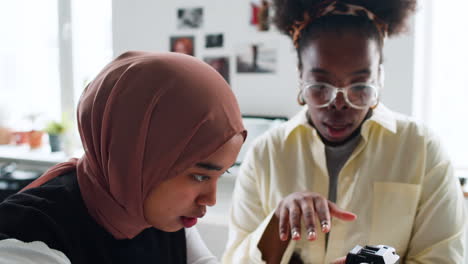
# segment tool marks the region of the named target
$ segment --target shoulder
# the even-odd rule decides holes
[[[363,124],[364,130],[373,129],[372,133],[376,136],[391,139],[397,139],[401,142],[410,141],[424,143],[431,140],[438,140],[434,133],[421,121],[410,116],[393,111],[384,106],[382,106],[375,110],[371,118]]]
[[[279,126],[270,129],[253,139],[250,145],[242,164],[248,164],[250,163],[258,165],[261,163],[268,162],[272,157],[282,153],[282,150],[285,146],[285,142],[286,138],[285,133],[286,128],[285,124],[280,124]]]
[[[254,139],[252,145],[254,149],[268,151],[278,151],[294,146],[298,141],[305,140],[309,141],[313,138],[311,137],[313,129],[307,122],[305,116],[305,112],[301,111],[295,116],[291,119],[276,126],[268,130],[261,135]]]
[[[380,113],[380,117],[369,125],[367,130],[373,130],[370,134],[371,140],[373,144],[381,147],[388,151],[392,151],[399,154],[400,158],[415,160],[416,159],[424,163],[427,170],[442,162],[450,163],[450,159],[441,141],[440,137],[425,124],[421,121],[409,116],[385,109],[385,114]]]
[[[0,204],[0,233],[2,238],[14,238],[25,242],[42,241],[54,248],[57,248],[64,238],[69,225],[73,225],[74,219],[74,214],[79,211],[76,205],[75,197],[60,179],[55,179],[50,182],[42,186],[24,191],[11,196]]]
[[[73,201],[81,197],[76,197],[76,190],[79,192],[78,186],[73,186],[76,181],[76,177],[74,173],[72,174],[63,175],[53,179],[40,187],[33,188],[14,194],[3,201],[0,205],[0,215],[7,217],[7,216],[14,217],[14,215],[6,214],[12,210],[26,213],[35,212],[41,212],[44,214],[52,214],[57,210],[63,210],[73,205]]]
[[[421,121],[415,119],[409,116],[404,115],[400,114],[396,114],[397,133],[396,134],[399,138],[408,141],[408,142],[413,141],[419,142],[426,150],[430,152],[439,151],[443,151],[440,137],[434,131]]]
[[[421,121],[414,118],[410,116],[398,113],[394,113],[397,129],[397,134],[402,135],[406,135],[416,137],[423,137],[423,138],[432,136],[432,134],[428,127]]]

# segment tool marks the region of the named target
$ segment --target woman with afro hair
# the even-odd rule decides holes
[[[223,259],[223,263],[344,263],[344,256],[357,245],[387,245],[394,247],[402,263],[410,264],[421,263],[464,263],[465,215],[463,197],[452,166],[437,137],[422,125],[407,117],[389,110],[379,100],[384,78],[383,49],[386,39],[405,31],[406,22],[416,9],[416,0],[273,0],[276,25],[281,32],[290,36],[297,51],[299,80],[298,103],[305,106],[293,119],[258,138],[241,166],[234,192],[229,225],[229,241]]]

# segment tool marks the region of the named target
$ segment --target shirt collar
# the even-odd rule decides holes
[[[363,131],[369,129],[372,124],[376,124],[381,126],[382,127],[395,134],[397,131],[397,121],[396,114],[381,103],[379,103],[379,104],[373,111],[372,115],[369,119],[364,122],[363,127]]]
[[[396,114],[389,109],[381,103],[379,104],[373,111],[372,115],[369,119],[365,121],[362,127],[361,132],[364,138],[367,138],[370,129],[374,124],[379,126],[395,134],[397,130],[396,119]],[[312,130],[315,136],[317,134],[316,130],[309,124],[306,115],[308,109],[306,105],[298,113],[285,124],[286,128],[285,132],[286,139],[294,131],[300,127],[304,127]]]
[[[300,127],[305,127],[312,128],[314,132],[315,130],[308,122],[306,115],[308,109],[307,106],[303,106],[301,110],[294,116],[285,124],[285,128],[286,138],[289,137],[289,136],[292,132]]]

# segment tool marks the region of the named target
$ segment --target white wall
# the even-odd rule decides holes
[[[389,40],[385,43],[384,51],[385,83],[382,95],[382,101],[393,110],[406,114],[411,115],[413,109],[412,105],[413,101],[414,77],[414,70],[415,60],[414,56],[415,52],[415,39],[413,30],[407,33]],[[414,21],[411,21],[410,31],[414,29]]]
[[[296,59],[291,40],[275,31],[259,33],[248,24],[250,7],[249,0],[219,0],[215,1],[189,0],[140,0],[136,1],[120,0],[113,0],[113,45],[115,57],[126,50],[169,51],[169,37],[175,35],[194,35],[196,39],[195,56],[200,57],[211,55],[224,55],[230,57],[230,68],[231,84],[240,104],[241,110],[244,114],[287,116],[293,115],[299,108],[296,102],[297,87]],[[412,92],[414,73],[413,69],[414,55],[414,35],[410,34],[395,39],[389,40],[385,48],[385,59],[386,81],[383,93],[383,102],[394,110],[407,114],[411,114],[412,108]],[[239,44],[262,41],[269,42],[277,47],[278,57],[276,74],[235,74],[235,47]],[[193,30],[178,30],[176,26],[176,9],[182,7],[199,7],[204,7],[204,25],[201,29]],[[204,49],[204,34],[224,32],[224,49]]]

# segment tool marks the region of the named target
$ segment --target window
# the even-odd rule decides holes
[[[0,33],[2,37],[0,44],[0,126],[2,121],[14,129],[19,130],[41,129],[46,121],[53,120],[60,120],[64,111],[71,118],[75,117],[75,106],[84,87],[112,57],[111,0],[92,1],[88,0],[50,0],[46,1],[24,0],[9,0],[0,2]],[[37,116],[36,122],[32,124],[30,116]]]
[[[16,129],[29,129],[38,128],[27,119],[32,115],[46,119],[55,119],[60,117],[59,43],[58,38],[58,24],[57,1],[10,0],[0,2],[0,33],[2,37],[0,44],[0,91],[1,109],[6,123]]]
[[[91,0],[74,0],[72,4],[73,45],[73,58],[74,100],[76,105],[84,88],[113,57],[112,44],[112,11],[111,0],[101,0],[97,1]]]
[[[414,113],[427,124],[441,137],[445,148],[454,162],[458,176],[468,177],[468,119],[468,67],[466,63],[468,59],[468,35],[466,30],[468,26],[468,18],[464,12],[468,7],[468,1],[454,0],[437,1],[433,0],[420,1],[421,6],[416,22],[416,43],[417,62],[416,69],[417,73],[414,109]]]

